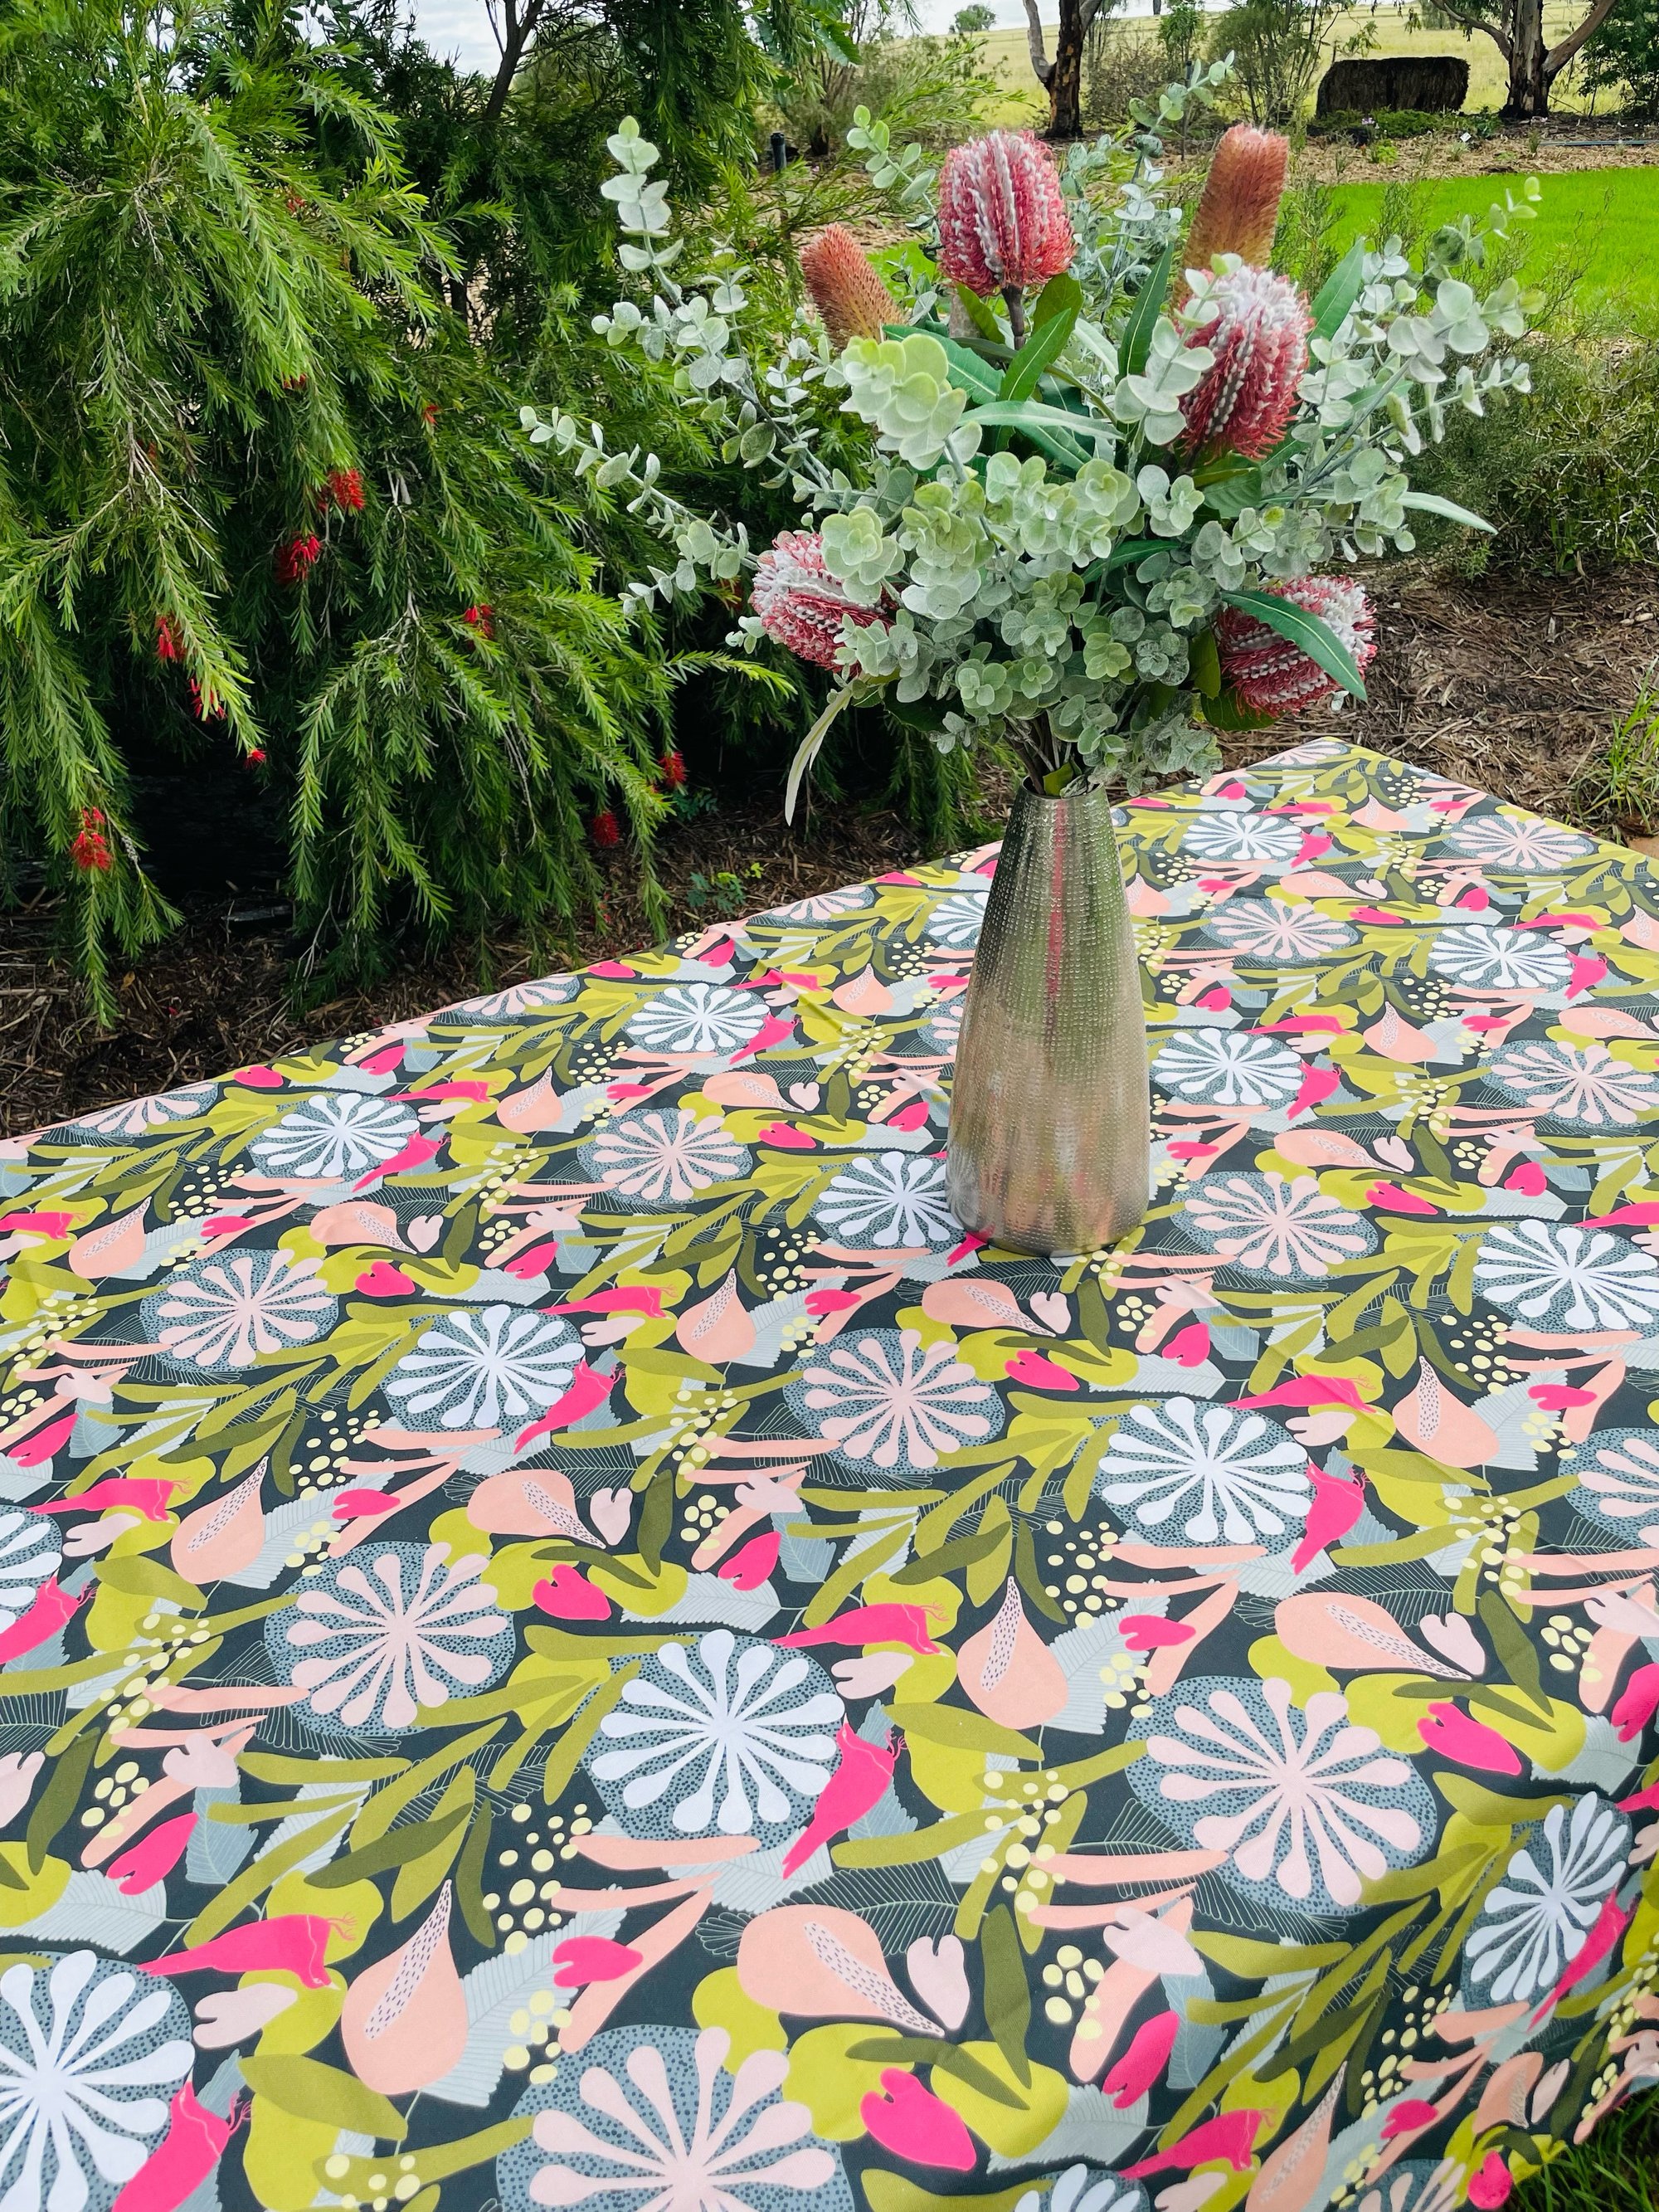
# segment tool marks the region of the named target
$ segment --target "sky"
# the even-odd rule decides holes
[[[457,53],[465,64],[477,68],[494,68],[497,55],[483,0],[415,0],[415,14],[421,34],[439,53]],[[964,0],[918,0],[918,14],[925,30],[935,31],[945,29]],[[1022,0],[992,0],[999,26],[1022,27],[1026,20]],[[1131,0],[1127,13],[1150,13],[1149,0]],[[672,0],[662,0],[664,5],[672,5]],[[1045,5],[1045,19],[1051,10]]]

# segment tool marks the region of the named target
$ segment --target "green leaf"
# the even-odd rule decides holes
[[[1247,507],[1259,505],[1263,495],[1259,466],[1235,471],[1205,487],[1205,505],[1221,520],[1234,520]]]
[[[1121,568],[1140,561],[1157,552],[1168,550],[1167,542],[1152,539],[1141,539],[1120,543],[1109,554],[1093,564],[1085,574],[1085,584],[1092,583]]]
[[[1020,1941],[1011,1911],[1000,1904],[988,1914],[980,1934],[983,1965],[983,2009],[992,2034],[1020,2086],[1029,2087],[1031,2076],[1024,2044],[1030,2020],[1030,1994]]]
[[[1363,237],[1355,241],[1321,289],[1312,305],[1313,336],[1327,339],[1333,337],[1353,305],[1363,283],[1363,266],[1367,244]]]
[[[466,1807],[440,1820],[417,1821],[390,1831],[379,1839],[353,1850],[318,1869],[310,1878],[314,1887],[325,1888],[347,1886],[359,1880],[371,1877],[417,1858],[434,1849],[467,1818]]]
[[[1322,619],[1291,600],[1263,590],[1223,593],[1224,603],[1249,615],[1296,646],[1355,698],[1364,702],[1367,696],[1363,678],[1346,648]]]
[[[1083,309],[1084,299],[1082,287],[1077,279],[1066,271],[1048,280],[1032,309],[1031,325],[1034,331],[1058,314],[1070,311],[1074,320]]]
[[[971,399],[982,400],[996,397],[1001,377],[997,368],[987,364],[975,351],[947,337],[938,339],[946,356],[948,375],[952,386],[967,393]]]
[[[786,823],[792,822],[800,790],[831,725],[852,700],[858,687],[854,681],[838,686],[802,741],[793,759],[787,781],[784,809]]]
[[[962,1708],[920,1703],[896,1705],[890,1709],[889,1718],[901,1731],[945,1747],[982,1753],[994,1753],[1018,1759],[1040,1759],[1042,1747],[1032,1739]]]
[[[995,400],[968,410],[963,419],[987,425],[1032,430],[1042,428],[1058,431],[1068,444],[1078,436],[1115,441],[1119,434],[1117,426],[1102,418],[1037,402]],[[1081,449],[1077,447],[1079,462],[1084,458]]]
[[[958,284],[955,287],[955,295],[963,312],[980,334],[994,344],[1006,344],[1005,333],[989,304],[965,285]]]
[[[1408,490],[1402,497],[1401,503],[1406,507],[1435,515],[1456,524],[1491,534],[1495,534],[1494,526],[1479,515],[1437,495]]]
[[[1152,335],[1168,290],[1176,250],[1173,241],[1159,258],[1136,297],[1120,344],[1120,365],[1123,375],[1139,374],[1144,368],[1150,351]]]
[[[1213,630],[1206,630],[1191,641],[1189,646],[1189,661],[1193,684],[1202,696],[1212,701],[1218,698],[1221,687],[1221,674],[1218,651]]]
[[[1001,381],[996,398],[1004,401],[1025,399],[1035,391],[1043,373],[1064,349],[1077,319],[1077,309],[1062,308],[1038,327],[1016,353]]]
[[[1243,706],[1235,692],[1229,690],[1207,702],[1203,710],[1203,719],[1209,726],[1221,732],[1242,732],[1269,726],[1274,717],[1256,714]]]
[[[291,2116],[323,2122],[341,2130],[391,2141],[402,2141],[407,2131],[404,2119],[390,2100],[342,2070],[297,2054],[246,2057],[240,2062],[243,2075],[252,2090]]]

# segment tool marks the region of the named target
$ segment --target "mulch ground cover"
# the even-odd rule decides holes
[[[88,1018],[71,968],[55,956],[56,917],[46,903],[0,915],[0,1133],[15,1133],[120,1100],[419,1013],[483,988],[635,949],[652,937],[626,856],[613,860],[603,911],[549,948],[501,939],[431,958],[411,957],[376,986],[301,1007],[293,989],[296,947],[275,872],[275,846],[255,839],[226,864],[222,813],[210,787],[191,793],[160,781],[153,798],[158,873],[186,918],[172,939],[118,977],[119,1018],[107,1033]],[[1575,784],[1659,652],[1659,571],[1638,569],[1607,578],[1461,582],[1395,569],[1377,596],[1382,645],[1363,709],[1226,741],[1230,765],[1264,756],[1322,726],[1492,791],[1505,799],[1565,819],[1584,819]],[[786,829],[775,782],[759,787],[732,775],[714,808],[670,825],[658,857],[674,929],[689,928],[881,872],[920,857],[907,826],[890,811],[849,802],[816,805],[805,823]],[[1586,823],[1605,832],[1652,825]]]

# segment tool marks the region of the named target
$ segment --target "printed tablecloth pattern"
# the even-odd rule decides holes
[[[1151,1026],[1158,1186],[1145,1225],[1118,1249],[1048,1263],[985,1249],[947,1211],[943,1150],[952,1048],[994,855],[895,875],[270,1066],[97,1113],[0,1150],[0,2206],[4,2212],[598,2208],[598,2212],[912,2212],[961,2203],[1056,2212],[1439,2212],[1482,2207],[1659,2072],[1659,886],[1638,857],[1356,748],[1326,741],[1123,812]]]

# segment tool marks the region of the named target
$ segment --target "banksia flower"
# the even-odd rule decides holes
[[[493,608],[488,602],[469,605],[465,611],[463,619],[487,640],[493,640],[495,634],[493,617]]]
[[[1247,612],[1229,607],[1217,617],[1216,632],[1224,679],[1249,712],[1275,719],[1304,711],[1327,700],[1340,688],[1330,676],[1297,646]],[[1344,578],[1314,577],[1276,586],[1276,595],[1317,616],[1345,646],[1362,673],[1376,655],[1373,616],[1365,592],[1357,582]]]
[[[603,850],[614,848],[620,842],[621,830],[615,813],[606,809],[593,817],[590,826],[592,837],[595,845]]]
[[[902,311],[850,232],[840,224],[829,226],[803,249],[799,258],[809,292],[823,321],[833,350],[839,354],[852,337],[882,338],[884,325],[902,320]]]
[[[172,617],[163,615],[157,618],[156,635],[157,658],[165,662],[182,659],[184,653],[183,639],[178,626]]]
[[[1264,269],[1245,266],[1212,278],[1204,296],[1217,305],[1218,314],[1189,334],[1188,345],[1207,347],[1215,356],[1213,365],[1180,404],[1187,425],[1184,443],[1188,455],[1225,449],[1253,460],[1267,454],[1282,439],[1296,406],[1298,383],[1307,366],[1311,318],[1304,295],[1291,281]]]
[[[1051,152],[1030,134],[997,130],[947,155],[939,180],[939,270],[981,297],[1041,285],[1071,266],[1075,244]]]
[[[853,604],[841,581],[825,570],[821,532],[786,532],[760,556],[750,604],[763,629],[800,659],[828,669],[837,666],[842,622],[847,618],[861,627],[890,625],[882,610]]]
[[[1209,269],[1217,253],[1233,253],[1255,267],[1265,267],[1270,259],[1290,149],[1285,137],[1240,124],[1228,130],[1218,143],[1188,240],[1183,267],[1194,270]]]
[[[296,536],[278,549],[276,563],[278,581],[284,585],[292,585],[302,580],[320,556],[321,542],[313,532],[304,536]]]

